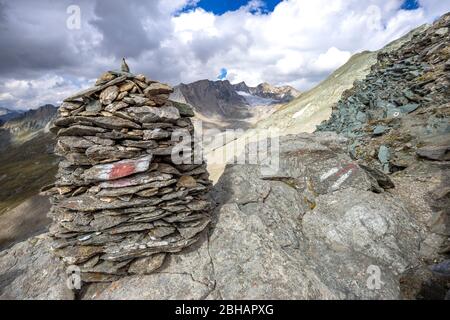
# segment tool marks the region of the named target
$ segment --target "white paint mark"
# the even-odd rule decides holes
[[[88,240],[93,236],[91,235],[88,235],[84,236],[78,239],[80,241],[84,241]]]
[[[340,177],[332,186],[332,190],[337,190],[340,186],[341,185],[345,182],[352,173],[352,170],[349,170],[349,171]]]
[[[330,169],[329,171],[321,175],[320,180],[321,181],[323,181],[333,175],[339,171],[339,169],[335,167],[335,168]]]

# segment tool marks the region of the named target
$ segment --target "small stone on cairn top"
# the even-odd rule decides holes
[[[127,64],[124,57],[123,59],[122,57],[122,61],[121,70],[123,72],[130,72],[129,66]]]

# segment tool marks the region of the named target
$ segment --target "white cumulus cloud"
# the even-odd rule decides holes
[[[106,70],[118,67],[122,56],[126,56],[133,71],[146,74],[153,78],[175,85],[181,82],[187,83],[201,79],[215,80],[222,67],[228,70],[227,79],[233,82],[246,81],[250,86],[266,81],[275,85],[292,85],[301,90],[309,89],[349,59],[352,54],[365,50],[376,50],[421,24],[430,22],[450,10],[450,1],[420,0],[420,8],[412,11],[400,10],[403,0],[286,0],[277,5],[272,13],[263,13],[261,1],[254,1],[236,11],[215,15],[195,6],[198,0],[156,0],[145,2],[134,0],[122,1],[82,0],[78,1],[82,14],[81,29],[75,32],[65,29],[66,7],[72,3],[68,0],[54,1],[42,0],[38,7],[30,0],[0,1],[0,33],[2,48],[0,55],[0,106],[15,107],[36,107],[43,103],[60,101],[63,96],[91,84],[94,78]]]

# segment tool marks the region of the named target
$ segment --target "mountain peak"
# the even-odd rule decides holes
[[[238,119],[242,120],[252,117],[252,111],[247,109],[256,106],[268,106],[288,102],[297,97],[301,93],[290,86],[276,87],[264,82],[255,87],[250,87],[243,81],[232,85],[229,80],[211,80],[203,79],[187,84],[182,83],[175,87],[175,91],[171,96],[171,100],[190,104],[198,112],[206,116],[210,116],[229,119]]]
[[[267,82],[263,82],[261,83],[256,87],[262,87],[260,88],[267,87],[274,87]]]
[[[234,87],[236,91],[247,92],[245,93],[250,93],[249,88],[245,82],[243,81],[233,85],[233,87]]]
[[[241,114],[247,105],[246,100],[238,94],[231,83],[227,80],[221,80],[213,81],[205,79],[188,84],[181,84],[175,87],[175,92],[171,95],[171,99],[175,101],[188,103],[193,106],[196,111],[207,116],[214,116],[229,118],[241,118],[246,116],[246,114]]]
[[[272,85],[267,82],[263,82],[255,87],[248,87],[245,82],[241,82],[234,85],[235,90],[245,92],[261,98],[270,99],[274,100],[274,103],[285,103],[289,102],[300,95],[301,92],[290,86],[282,86],[278,87]]]
[[[36,109],[31,109],[8,121],[3,124],[2,128],[15,131],[15,132],[26,131],[36,131],[41,129],[45,127],[55,116],[57,112],[57,107],[50,104],[46,104]]]

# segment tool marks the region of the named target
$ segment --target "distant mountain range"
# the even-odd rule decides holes
[[[262,114],[261,110],[270,111],[272,106],[287,103],[300,96],[300,92],[294,88],[289,86],[276,87],[266,83],[262,83],[255,87],[250,87],[244,82],[232,85],[228,80],[222,81],[199,80],[194,83],[176,85],[174,93],[170,96],[170,100],[190,104],[202,120],[215,119],[230,121],[245,121],[252,118],[257,114]],[[0,149],[10,144],[18,143],[30,140],[39,132],[45,129],[56,114],[58,108],[53,105],[47,104],[35,109],[27,111],[16,110],[0,107]]]
[[[343,65],[336,70],[328,77],[316,86],[297,97],[279,108],[268,117],[261,120],[257,125],[258,129],[276,128],[285,134],[297,134],[301,132],[313,132],[321,122],[328,119],[331,115],[331,106],[338,102],[345,90],[352,88],[355,81],[360,81],[365,78],[377,60],[377,56],[398,50],[404,44],[410,41],[414,36],[423,32],[427,29],[427,25],[424,25],[412,30],[400,38],[393,41],[384,47],[377,51],[364,51],[354,55]]]
[[[19,111],[8,109],[9,108],[0,107],[0,125],[5,122],[11,120],[20,116],[23,112],[24,111]]]
[[[53,153],[55,141],[54,135],[46,130],[50,122],[55,116],[57,111],[57,107],[50,105],[44,105],[37,109],[24,112],[16,112],[6,109],[0,109],[5,112],[3,115],[4,123],[0,125],[0,179],[2,187],[0,189],[0,215],[4,212],[16,206],[28,198],[36,195],[41,187],[53,181],[56,170],[58,159]]]
[[[228,80],[220,81],[201,80],[188,84],[181,84],[175,87],[175,92],[170,96],[171,100],[190,104],[196,112],[205,117],[226,120],[242,120],[252,118],[255,112],[254,107],[268,106],[286,103],[301,95],[299,91],[289,86],[277,87],[271,85],[267,83],[263,83],[255,87],[250,87],[244,82],[236,84],[231,84]]]
[[[17,112],[18,114],[4,123],[2,127],[8,129],[15,131],[19,130],[22,131],[33,131],[38,130],[44,128],[51,119],[56,115],[57,109],[54,105],[47,104],[35,109],[31,109],[25,112]]]
[[[12,111],[8,109],[0,109],[6,113],[3,116],[3,123],[0,123],[0,150],[10,145],[22,143],[31,139],[46,128],[51,120],[55,117],[58,108],[50,104],[46,104],[38,108],[24,112]]]

